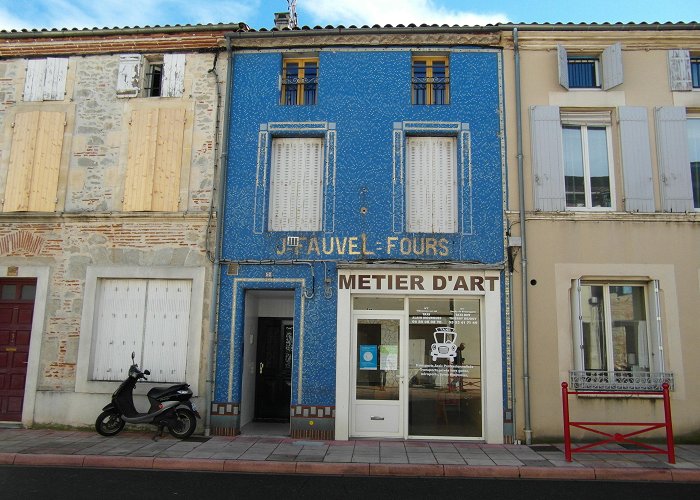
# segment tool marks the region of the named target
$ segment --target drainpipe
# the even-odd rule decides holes
[[[523,157],[521,97],[520,68],[520,61],[518,41],[518,28],[513,29],[516,115],[517,141],[517,157],[519,201],[519,216],[521,240],[521,276],[522,280],[521,301],[521,316],[523,336],[523,373],[524,395],[524,425],[525,441],[528,446],[532,443],[532,434],[530,414],[529,365],[528,324],[528,283],[527,260],[526,231],[525,200]]]
[[[228,162],[228,142],[230,122],[229,115],[233,72],[232,53],[230,38],[226,35],[227,62],[226,81],[226,87],[223,106],[223,121],[218,178],[218,189],[216,197],[217,214],[216,218],[217,224],[212,265],[212,288],[210,312],[210,344],[208,378],[205,393],[206,404],[205,409],[205,425],[204,434],[208,437],[211,433],[211,407],[214,397],[216,374],[216,347],[218,342],[219,292],[221,282],[220,277],[222,264],[221,260],[225,206],[225,198]],[[218,76],[217,78],[217,94],[218,92]]]

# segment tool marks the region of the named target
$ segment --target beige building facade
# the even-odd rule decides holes
[[[218,55],[224,32],[238,29],[238,25],[192,27],[3,32],[0,37],[0,292],[3,385],[0,389],[0,421],[29,425],[43,424],[90,425],[125,375],[134,350],[137,362],[154,373],[140,393],[159,383],[188,381],[197,399],[203,401],[209,361],[212,265],[209,256],[214,250],[216,215],[214,210],[227,61]]]
[[[508,232],[512,269],[513,372],[516,438],[531,442],[562,439],[561,382],[580,390],[612,391],[615,395],[572,397],[572,415],[581,420],[610,421],[663,421],[663,406],[658,397],[630,396],[622,392],[659,390],[664,382],[670,383],[674,430],[677,439],[696,439],[700,434],[699,340],[700,306],[700,96],[698,73],[700,40],[695,25],[523,25],[504,35],[504,47],[509,178]]]

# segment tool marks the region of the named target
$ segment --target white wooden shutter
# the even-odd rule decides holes
[[[68,58],[48,58],[47,61],[43,92],[43,100],[48,101],[59,101],[64,100],[68,63]]]
[[[162,84],[161,97],[181,97],[184,92],[185,54],[165,54],[163,62]]]
[[[119,58],[118,76],[116,90],[117,97],[137,97],[139,94],[142,66],[142,56],[138,54],[122,54]]]
[[[624,186],[625,210],[631,212],[655,212],[654,200],[652,166],[647,115],[647,108],[626,106],[618,108],[619,118]]]
[[[321,211],[322,203],[324,151],[323,138],[276,138],[272,142],[272,156],[270,194],[269,227],[271,231],[318,231],[321,227]]]
[[[457,177],[456,154],[456,139],[452,137],[408,137],[406,148],[406,182],[407,214],[407,231],[412,232],[443,233],[452,233],[457,231]]]
[[[568,66],[568,55],[566,49],[561,45],[557,45],[557,51],[558,73],[559,81],[560,85],[568,90],[569,89]]]
[[[671,91],[692,91],[692,80],[690,54],[688,50],[668,50],[668,58],[670,85]]]
[[[27,69],[26,74],[23,101],[42,101],[44,94],[44,83],[46,72],[47,59],[32,59],[27,61]]]
[[[669,212],[685,212],[694,210],[691,183],[687,135],[686,110],[682,107],[662,107],[656,109],[656,124],[657,146],[663,210]]]
[[[565,211],[564,177],[562,136],[559,109],[557,106],[533,106],[531,110],[532,160],[535,206],[536,210],[551,211]]]
[[[651,372],[664,372],[665,368],[664,355],[661,312],[660,301],[660,288],[658,280],[653,280],[649,286],[649,315],[651,354]]]
[[[148,379],[157,382],[183,382],[185,377],[187,354],[187,343],[189,332],[191,285],[190,280],[154,279],[148,281],[143,349],[143,369],[150,369],[151,375]]]
[[[143,353],[142,340],[145,316],[146,280],[118,279],[102,279],[100,283],[99,296],[97,300],[97,316],[95,320],[96,335],[93,339],[93,354],[92,379],[116,381],[125,379],[131,362],[131,353],[135,351],[138,361]]]
[[[621,45],[619,42],[606,48],[602,54],[602,90],[608,90],[617,86],[623,83],[623,69]]]
[[[570,292],[571,313],[572,331],[572,338],[574,361],[574,370],[585,370],[585,357],[582,322],[581,305],[581,283],[579,278],[572,281]]]
[[[424,137],[408,137],[406,143],[406,211],[407,217],[406,228],[408,232],[430,232],[432,217],[432,193],[429,176],[429,142]]]

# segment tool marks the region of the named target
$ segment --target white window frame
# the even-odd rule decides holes
[[[628,281],[617,279],[582,279],[572,281],[571,296],[574,370],[570,372],[573,388],[580,390],[630,391],[637,390],[660,390],[661,383],[668,382],[673,388],[673,374],[665,372],[664,342],[660,309],[659,285],[658,281]],[[614,365],[613,330],[610,297],[610,288],[617,286],[630,286],[641,287],[644,293],[649,371],[627,371],[615,370]],[[607,370],[585,370],[585,345],[583,334],[582,294],[580,289],[584,286],[603,286],[605,319],[604,326]]]
[[[98,294],[100,287],[100,280],[105,278],[122,279],[174,279],[191,281],[190,314],[187,336],[187,346],[185,376],[183,381],[189,384],[196,396],[198,392],[200,359],[202,350],[202,334],[205,274],[205,268],[201,267],[185,268],[151,267],[89,266],[86,275],[83,311],[81,322],[76,379],[76,392],[107,394],[112,393],[121,381],[92,381],[93,344],[96,333],[98,306]],[[144,395],[149,389],[163,383],[151,382],[139,383],[135,392]],[[130,358],[122,361],[126,365],[130,364]]]
[[[410,233],[439,233],[450,234],[458,232],[458,177],[457,138],[449,136],[407,136],[406,141],[406,231]],[[411,142],[424,143],[432,143],[431,150],[438,142],[448,140],[451,144],[451,165],[439,165],[440,171],[430,171],[426,179],[424,167],[414,164],[409,153]],[[451,196],[447,197],[442,195],[436,187],[435,177],[450,176],[445,183],[451,185]],[[415,196],[411,195],[415,183],[422,190]],[[419,199],[423,199],[424,203],[415,210],[413,205]],[[420,218],[413,214],[427,214],[425,218]],[[414,175],[412,168],[422,169]],[[423,183],[418,179],[426,180]]]
[[[324,175],[326,143],[325,137],[273,137],[271,141],[271,151],[270,188],[268,230],[272,232],[316,232],[321,231],[323,224]],[[283,167],[280,160],[276,155],[278,144],[283,146],[286,142],[291,148],[301,145],[312,146],[315,142],[321,151],[316,162],[303,165],[295,165],[287,171],[293,175],[285,179],[292,184],[284,192],[283,179],[278,169]]]
[[[611,117],[609,112],[571,113],[562,111],[561,116],[562,148],[562,153],[565,157],[563,133],[565,127],[580,127],[581,133],[582,160],[584,172],[585,207],[574,207],[566,206],[566,211],[614,211],[616,206],[615,187],[615,168],[612,143]],[[590,168],[588,140],[588,127],[594,127],[598,128],[605,127],[608,162],[608,172],[610,184],[610,207],[592,207],[592,194]],[[566,174],[565,159],[562,163],[565,180]],[[566,185],[564,185],[564,196],[566,205]]]

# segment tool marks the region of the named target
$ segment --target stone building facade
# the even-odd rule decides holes
[[[40,424],[90,425],[128,368],[133,350],[139,364],[156,372],[153,382],[189,382],[198,398],[204,398],[210,336],[212,255],[215,243],[215,189],[227,61],[219,55],[223,33],[240,28],[236,25],[182,27],[5,32],[0,33],[0,187],[3,194],[0,215],[1,356],[0,421]]]

